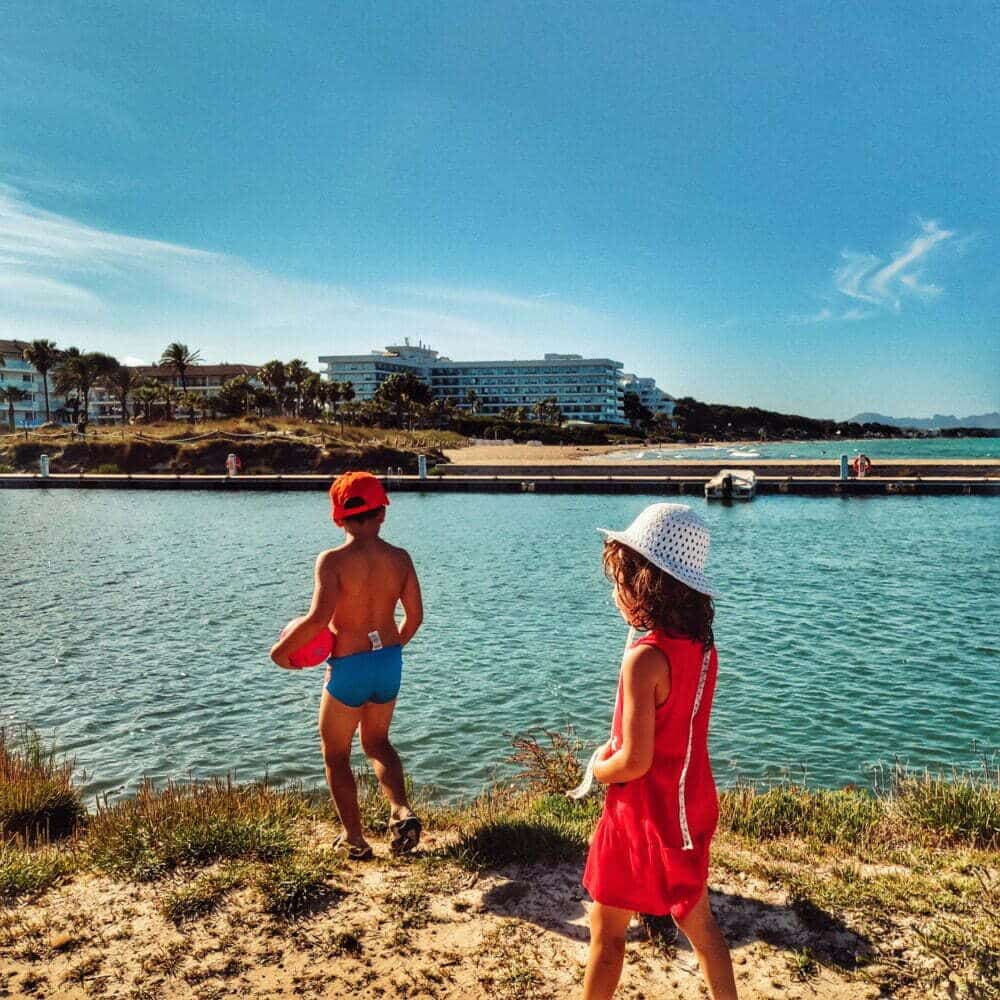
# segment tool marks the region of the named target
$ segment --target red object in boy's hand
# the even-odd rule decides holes
[[[328,627],[324,627],[313,640],[289,654],[289,661],[292,667],[299,668],[314,667],[328,659],[332,654],[334,646],[334,636]],[[288,623],[281,632],[280,638],[284,638],[289,632],[303,621],[305,617],[299,617]]]

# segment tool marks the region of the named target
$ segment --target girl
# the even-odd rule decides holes
[[[593,836],[583,882],[595,902],[591,911],[591,945],[584,985],[584,1000],[606,1000],[613,995],[621,974],[628,925],[634,913],[671,915],[692,944],[713,1000],[737,1000],[730,950],[711,913],[706,884],[710,843],[718,819],[718,803],[707,748],[708,726],[718,667],[712,632],[712,591],[703,571],[710,543],[707,527],[686,505],[660,503],[646,508],[624,532],[605,531],[604,571],[614,585],[614,602],[630,626],[648,633],[627,649],[621,672],[610,741],[599,753],[593,777],[608,786],[604,811]]]

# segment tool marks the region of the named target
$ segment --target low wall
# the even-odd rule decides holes
[[[726,461],[619,463],[586,462],[555,464],[509,464],[505,465],[449,463],[437,466],[434,473],[447,477],[456,476],[490,477],[494,476],[553,477],[704,477],[709,478],[723,468],[751,469],[759,476],[826,477],[839,478],[840,461],[809,461],[763,460],[736,462],[731,459]],[[978,460],[966,462],[942,461],[883,460],[873,463],[869,475],[875,477],[1000,477],[1000,460]]]

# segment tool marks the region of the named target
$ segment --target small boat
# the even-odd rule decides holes
[[[748,501],[754,498],[756,490],[756,475],[753,470],[741,469],[722,469],[705,484],[705,499],[738,500]]]

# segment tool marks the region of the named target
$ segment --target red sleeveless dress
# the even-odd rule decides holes
[[[670,691],[666,701],[656,709],[654,757],[649,771],[639,779],[608,787],[604,809],[591,842],[583,882],[593,899],[601,904],[651,915],[670,915],[683,919],[699,900],[706,884],[710,844],[718,821],[718,800],[708,752],[708,727],[717,674],[717,656],[714,646],[706,649],[698,642],[653,631],[634,645],[651,644],[666,654],[670,665]],[[612,728],[612,745],[620,748],[622,737],[622,682],[620,677]]]

